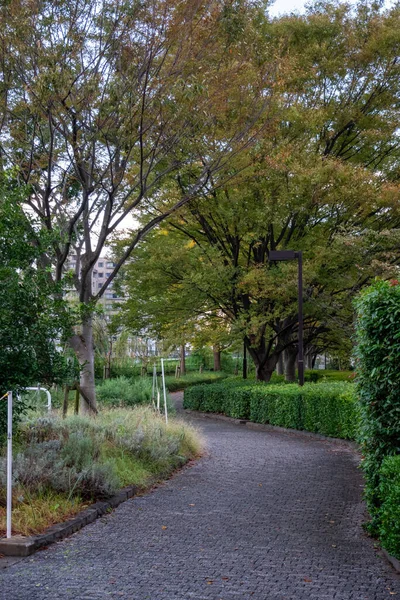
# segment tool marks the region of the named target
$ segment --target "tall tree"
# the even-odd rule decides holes
[[[69,340],[82,366],[81,385],[95,406],[92,315],[94,305],[114,279],[124,262],[147,233],[190,200],[215,177],[221,182],[232,176],[228,162],[253,143],[259,129],[267,127],[276,71],[276,60],[265,61],[266,48],[259,49],[264,16],[262,3],[239,0],[216,1],[212,0],[129,2],[101,0],[37,0],[28,3],[20,1],[2,3],[0,14],[1,75],[0,122],[1,131],[0,158],[3,165],[17,168],[19,178],[31,191],[26,203],[49,232],[55,233],[52,250],[42,255],[42,264],[51,266],[55,281],[63,280],[70,255],[76,256],[74,284],[82,306],[81,332]],[[92,290],[92,274],[95,263],[110,236],[132,215],[141,216],[141,223],[99,291]],[[185,193],[160,196],[159,191],[172,176],[179,176],[185,183]]]
[[[0,182],[0,394],[40,383],[50,385],[55,382],[61,383],[68,374],[68,366],[58,347],[64,338],[71,333],[72,318],[62,298],[62,290],[50,281],[46,270],[41,269],[37,262],[43,251],[51,245],[51,237],[43,233],[33,219],[26,216],[21,208],[21,201],[26,193],[8,179],[2,178]]]
[[[256,366],[258,378],[268,380],[282,351],[292,349],[296,353],[298,327],[296,264],[270,264],[268,251],[280,248],[303,250],[305,257],[305,305],[307,342],[311,343],[338,326],[339,321],[349,314],[347,298],[375,275],[396,267],[399,257],[399,143],[398,126],[399,108],[398,65],[400,11],[398,7],[386,12],[363,3],[355,10],[332,3],[318,3],[303,17],[292,16],[273,21],[268,29],[268,43],[281,58],[280,78],[275,93],[275,101],[281,110],[281,120],[273,135],[264,136],[249,153],[253,163],[233,184],[221,184],[211,176],[209,193],[214,194],[212,206],[202,194],[176,217],[170,220],[169,231],[183,246],[189,242],[193,245],[189,269],[181,271],[181,285],[193,289],[194,305],[204,297],[203,310],[223,311],[238,334],[242,334]],[[231,170],[241,171],[241,159],[231,162]],[[179,191],[185,196],[186,181],[179,179]]]

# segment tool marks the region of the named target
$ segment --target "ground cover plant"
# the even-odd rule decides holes
[[[149,407],[136,407],[129,409],[102,410],[96,418],[84,416],[69,416],[65,420],[56,415],[40,416],[34,415],[24,420],[20,427],[14,459],[14,488],[13,492],[14,526],[13,532],[28,535],[39,531],[74,514],[91,501],[109,497],[122,487],[132,485],[144,488],[201,453],[201,441],[196,431],[188,424],[172,419],[166,424],[162,416],[156,413]],[[6,461],[4,456],[0,461],[0,534],[5,531],[5,505]]]
[[[329,436],[355,440],[359,425],[359,410],[353,384],[339,382],[312,384],[306,384],[301,388],[296,384],[281,384],[245,383],[234,379],[215,384],[194,386],[185,391],[184,402],[185,408],[207,412],[221,413],[235,418],[246,419],[256,422],[313,432]]]
[[[369,528],[373,534],[379,536],[383,544],[391,553],[400,559],[400,531],[398,523],[398,505],[400,481],[399,457],[400,447],[400,398],[399,394],[400,380],[399,364],[400,360],[400,286],[397,280],[389,281],[378,281],[362,293],[356,302],[357,316],[357,343],[356,352],[357,388],[362,409],[362,418],[361,439],[364,457],[363,464],[366,481],[366,498],[371,517]]]

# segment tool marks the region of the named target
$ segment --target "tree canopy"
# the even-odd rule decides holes
[[[284,17],[269,23],[265,32],[269,47],[279,54],[280,76],[275,89],[274,101],[280,115],[273,130],[262,136],[246,155],[246,169],[242,171],[243,155],[230,163],[236,180],[222,184],[211,177],[207,194],[200,194],[147,241],[130,268],[128,312],[146,321],[158,317],[161,326],[172,314],[176,322],[181,317],[186,323],[189,315],[222,315],[230,321],[233,333],[244,338],[256,366],[259,378],[268,380],[282,350],[292,350],[296,353],[298,320],[296,299],[297,283],[296,265],[291,263],[274,264],[269,261],[269,250],[288,248],[303,251],[306,343],[322,346],[338,342],[337,330],[349,329],[352,321],[351,296],[376,275],[391,276],[397,268],[399,256],[399,147],[398,122],[399,113],[398,58],[400,44],[399,7],[383,13],[377,6],[359,5],[356,9],[332,3],[318,3],[304,16]],[[185,195],[187,182],[180,178],[175,185],[176,192]]]

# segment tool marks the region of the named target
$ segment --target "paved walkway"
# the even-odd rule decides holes
[[[208,453],[204,458],[149,494],[126,502],[106,518],[101,519],[68,539],[0,571],[0,599],[5,600],[100,600],[108,598],[122,598],[128,600],[207,600],[381,600],[400,597],[400,579],[375,551],[373,542],[364,535],[361,526],[364,508],[361,498],[362,480],[357,467],[357,457],[344,445],[303,437],[297,434],[256,431],[216,420],[196,419],[207,441]]]

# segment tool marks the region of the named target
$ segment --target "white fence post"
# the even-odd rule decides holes
[[[165,419],[167,425],[168,423],[167,402],[166,389],[165,383],[164,364],[164,360],[162,357],[161,361],[162,375],[163,391],[164,399],[164,403]]]
[[[8,392],[7,424],[7,503],[6,526],[6,537],[10,538],[12,534],[11,520],[12,510],[12,392]]]

